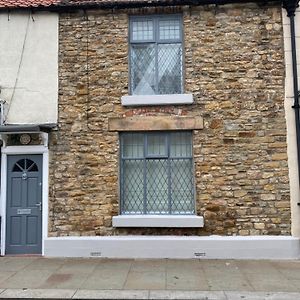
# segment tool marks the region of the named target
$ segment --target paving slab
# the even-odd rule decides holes
[[[0,276],[0,283],[6,280],[12,276],[16,274],[16,272],[10,271],[2,271],[1,269]]]
[[[129,272],[127,279],[124,285],[124,289],[135,290],[133,289],[147,290],[151,290],[155,289],[157,290],[161,290],[166,288],[166,283],[165,272]]]
[[[300,269],[294,269],[290,268],[292,269],[280,269],[279,272],[285,277],[290,280],[300,280]]]
[[[166,259],[166,264],[167,270],[174,269],[185,270],[183,269],[189,270],[201,269],[201,264],[199,260],[191,259],[193,260],[175,259],[168,259],[167,261]]]
[[[294,292],[300,292],[300,280],[289,280],[289,281],[295,288],[296,289],[292,291]],[[290,292],[292,292],[291,290]]]
[[[52,259],[46,258],[39,258],[28,264],[30,265],[25,266],[24,270],[42,270],[55,271],[61,267],[65,262],[66,260],[62,258],[50,258]]]
[[[188,270],[180,269],[182,270],[176,269],[169,269],[168,271],[167,269],[166,280],[166,286],[167,290],[209,290],[209,287],[205,276],[203,271],[200,269],[196,269],[192,271]]]
[[[100,259],[98,263],[95,268],[95,270],[108,270],[106,269],[113,270],[129,270],[133,262],[133,260],[131,259]]]
[[[254,292],[256,293],[250,292],[225,292],[225,294],[228,300],[299,300],[300,298],[300,293],[286,293],[280,292],[276,293],[268,292]]]
[[[258,274],[262,275],[279,274],[279,272],[277,268],[272,264],[272,261],[256,260],[240,260],[235,262],[240,271],[245,274]]]
[[[1,282],[0,283],[0,288],[21,289],[25,288],[29,289],[33,289],[37,288],[44,283],[51,274],[51,272],[50,271],[42,270],[35,270],[27,271],[23,270],[16,273],[12,276],[5,280]]]
[[[37,288],[54,289],[78,289],[84,282],[88,276],[89,275],[85,273],[79,274],[72,274],[74,273],[68,274],[58,273],[54,273],[49,276],[46,281],[45,281]]]
[[[246,275],[250,283],[253,287],[255,291],[264,291],[269,292],[267,291],[278,292],[297,292],[299,289],[295,286],[294,286],[292,282],[284,277],[285,276],[280,276],[273,274],[269,274],[269,276],[265,276],[260,274],[253,274],[249,275],[250,274]],[[242,290],[244,289],[239,289]]]
[[[128,270],[116,270],[116,271],[109,269],[105,270],[97,270],[90,274],[80,286],[81,289],[96,290],[105,289],[103,290],[114,289],[123,289],[124,286],[128,275]]]
[[[103,290],[99,291],[95,290],[78,290],[75,294],[72,299],[131,299],[148,299],[149,297],[149,292],[147,291],[141,291],[133,290],[135,291],[125,290]]]
[[[163,260],[136,260],[132,262],[131,266],[130,271],[135,272],[165,272],[166,268],[166,260],[162,259]]]
[[[86,273],[88,274],[94,271],[98,262],[96,259],[77,259],[71,260],[73,259],[67,259],[63,264],[56,272],[57,273],[67,274],[72,273],[77,273],[75,274],[81,273],[79,274]]]
[[[288,279],[296,280],[300,280],[300,261],[273,261],[272,263],[277,270]]]
[[[206,274],[219,277],[223,275],[224,273],[235,276],[242,276],[242,272],[240,268],[237,265],[235,261],[217,261],[209,262],[205,261],[207,262],[203,262],[200,264],[202,268],[205,272]]]
[[[216,291],[241,291],[239,290],[246,291],[254,291],[254,289],[250,282],[247,281],[244,277],[227,275],[226,273],[223,273],[223,275],[218,277],[211,277],[207,276],[206,279],[208,283],[209,289],[209,290]]]
[[[76,290],[60,289],[5,289],[0,295],[0,299],[6,298],[7,299],[11,298],[14,299],[72,299],[73,295],[75,294]]]
[[[37,259],[39,258],[37,257],[0,257],[0,261],[1,263],[0,268],[1,272],[4,271],[19,271],[23,269]]]
[[[150,291],[149,298],[150,299],[156,300],[165,299],[195,300],[227,300],[226,296],[225,296],[224,292],[220,292],[202,291],[201,292],[195,291]]]

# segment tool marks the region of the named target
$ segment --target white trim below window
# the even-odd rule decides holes
[[[175,227],[180,228],[187,227],[191,228],[192,227],[204,227],[204,221],[202,216],[178,215],[121,215],[118,216],[114,216],[112,221],[113,227]]]
[[[193,95],[191,94],[168,94],[166,95],[138,95],[122,96],[121,98],[121,102],[123,106],[138,106],[159,105],[171,105],[192,104],[193,102]]]

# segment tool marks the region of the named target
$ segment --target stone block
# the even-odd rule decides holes
[[[108,131],[143,131],[172,130],[190,130],[203,129],[203,121],[202,117],[187,117],[157,116],[140,116],[142,117],[120,118],[108,118]]]

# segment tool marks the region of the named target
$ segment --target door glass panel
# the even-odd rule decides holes
[[[18,163],[17,161],[13,167],[12,171],[15,172],[22,172],[25,168],[25,159],[22,159],[18,161]]]
[[[23,169],[25,169],[26,166],[24,165],[26,164],[25,161],[27,160],[24,159],[22,159],[18,161],[17,164]]]
[[[36,171],[34,172],[38,171],[38,167],[37,167],[36,163],[29,159],[22,159],[15,163],[15,164],[12,171],[14,172],[31,171],[31,172]]]
[[[31,160],[27,159],[26,166],[27,171],[29,171],[33,172],[34,171],[38,171],[38,167],[37,167],[36,163],[35,163]]]
[[[22,172],[22,168],[16,163],[14,166],[12,171],[15,172]]]

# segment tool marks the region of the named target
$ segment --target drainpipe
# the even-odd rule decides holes
[[[0,97],[0,124],[1,126],[4,125],[4,115],[5,103],[6,103],[4,99],[3,101]]]
[[[296,136],[297,144],[297,157],[298,171],[299,187],[300,185],[300,123],[299,108],[300,110],[299,102],[300,92],[298,86],[298,81],[297,58],[296,42],[295,29],[295,13],[296,9],[299,5],[299,0],[283,0],[283,7],[287,10],[287,15],[290,19],[291,46],[292,59],[293,79],[294,103],[292,107],[294,109],[295,115]],[[297,203],[300,207],[300,198]]]

